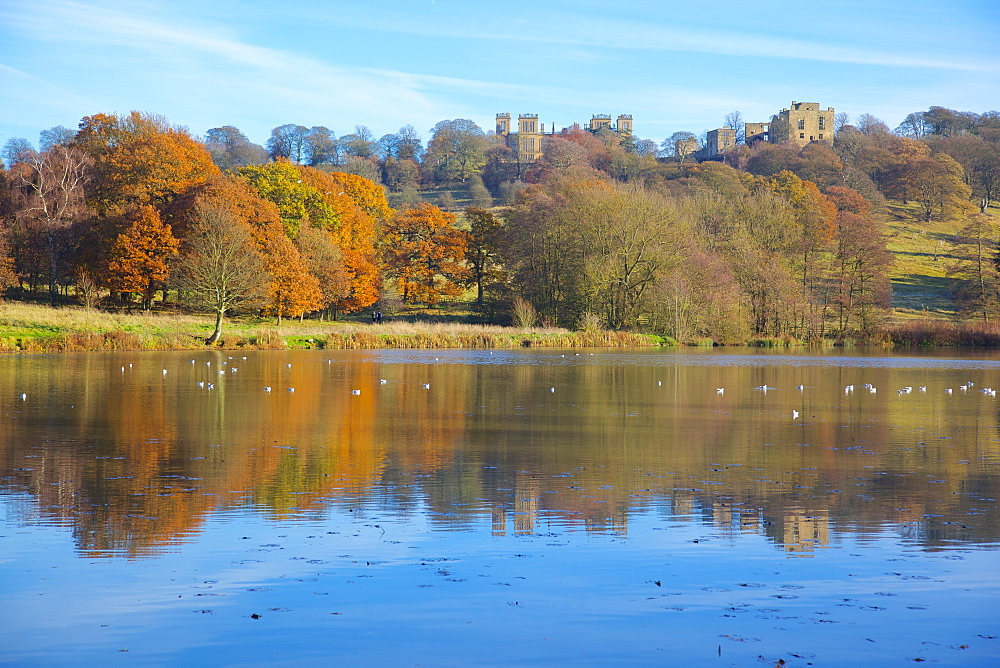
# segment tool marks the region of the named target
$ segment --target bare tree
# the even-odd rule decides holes
[[[745,130],[745,124],[741,111],[734,111],[724,116],[724,127],[730,128],[734,130],[736,134],[735,140],[737,144],[744,144],[746,139]]]
[[[74,146],[60,144],[42,153],[29,155],[11,171],[12,198],[17,219],[29,229],[35,232],[34,242],[44,247],[43,255],[47,261],[50,302],[54,306],[57,287],[63,281],[64,265],[71,246],[68,229],[91,214],[85,200],[85,188],[91,177],[92,159]]]
[[[270,278],[252,237],[249,227],[225,209],[198,202],[195,206],[195,223],[188,237],[174,272],[174,282],[189,302],[213,309],[216,316],[214,332],[205,341],[209,344],[215,343],[221,336],[223,320],[227,312],[240,307],[253,307],[266,303]]]

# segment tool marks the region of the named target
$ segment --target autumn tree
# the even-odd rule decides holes
[[[71,229],[92,213],[86,203],[86,188],[91,176],[92,159],[80,150],[68,144],[58,144],[47,150],[34,155],[14,166],[8,176],[14,216],[29,234],[27,241],[38,247],[38,255],[46,259],[50,304],[54,305],[58,287],[66,282],[68,257],[74,246],[78,232]]]
[[[134,111],[125,116],[101,114],[85,117],[82,121],[74,143],[94,160],[94,176],[90,183],[89,200],[101,215],[120,214],[137,205],[151,204],[161,209],[190,188],[220,174],[202,143],[195,141],[185,129],[170,125],[163,117]]]
[[[264,309],[265,314],[276,315],[279,325],[284,317],[302,317],[307,313],[323,308],[323,301],[318,279],[310,273],[306,264],[298,250],[285,233],[282,223],[272,222],[253,228],[252,233],[263,256],[266,270],[270,277],[268,301]]]
[[[467,278],[468,271],[463,264],[468,246],[469,233],[455,228],[456,216],[442,211],[438,208],[425,203],[420,207],[399,212],[388,221],[385,231],[385,261],[388,274],[397,280],[403,300],[410,303],[421,302],[434,305],[444,296],[455,296],[461,293],[459,283]]]
[[[465,210],[464,218],[469,225],[468,247],[465,258],[470,270],[468,282],[476,287],[476,302],[480,309],[483,305],[483,294],[485,286],[503,281],[505,277],[500,258],[500,250],[503,244],[504,226],[491,212],[481,208],[470,207]]]
[[[205,342],[212,345],[221,337],[224,316],[234,309],[259,307],[266,304],[270,279],[258,247],[254,242],[250,226],[225,207],[202,202],[196,202],[193,212],[195,221],[184,243],[182,252],[172,274],[172,282],[180,291],[187,302],[214,310],[216,318],[213,332]]]
[[[929,157],[916,158],[905,161],[891,172],[887,189],[889,195],[905,201],[910,200],[918,202],[924,222],[929,222],[934,218],[946,218],[960,213],[967,209],[972,189],[964,182],[964,173],[961,166],[947,154],[940,153]]]
[[[300,226],[309,225],[325,229],[335,226],[337,222],[337,214],[325,197],[317,188],[303,181],[301,170],[285,159],[263,165],[250,165],[236,170],[236,174],[246,179],[257,191],[262,198],[272,202],[278,207],[287,235],[292,239],[297,237]]]
[[[151,309],[154,295],[169,275],[169,259],[178,252],[179,243],[172,233],[170,226],[163,223],[158,211],[150,205],[146,204],[133,209],[127,219],[124,231],[119,234],[110,248],[109,258],[104,279],[108,288],[119,293],[136,293],[141,295],[144,308]]]
[[[351,279],[343,261],[343,253],[330,232],[313,227],[302,227],[295,243],[306,267],[312,276],[316,278],[321,297],[321,308],[326,309],[337,306],[351,296]]]
[[[347,292],[333,303],[333,309],[342,312],[354,312],[373,304],[378,299],[382,281],[376,244],[378,232],[393,213],[386,200],[384,188],[360,176],[339,172],[328,173],[306,167],[298,167],[302,183],[315,189],[335,214],[335,222],[323,228],[340,250],[340,255],[349,283]]]
[[[485,154],[491,143],[481,128],[468,118],[440,121],[432,130],[432,137],[428,144],[424,162],[438,181],[466,180],[470,176],[481,169],[485,162]]]
[[[841,210],[836,217],[835,252],[832,275],[834,289],[831,301],[836,309],[836,330],[841,336],[853,331],[866,333],[881,320],[881,315],[889,307],[891,290],[889,273],[892,263],[892,255],[887,251],[885,236],[881,226],[864,213]]]
[[[249,165],[266,163],[269,158],[268,153],[262,146],[253,143],[239,130],[232,126],[223,126],[207,130],[205,137],[205,146],[217,167],[222,170],[235,169]]]
[[[957,262],[948,270],[948,275],[955,280],[955,295],[959,305],[959,314],[969,318],[981,319],[984,323],[995,320],[1000,313],[1000,272],[997,261],[996,227],[991,217],[983,214],[974,214],[955,238]]]

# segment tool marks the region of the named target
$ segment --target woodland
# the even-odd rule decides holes
[[[426,147],[411,125],[376,140],[364,125],[339,138],[327,128],[286,125],[275,128],[265,146],[254,144],[234,126],[215,127],[200,138],[152,113],[98,114],[83,118],[75,131],[60,126],[41,132],[37,148],[19,137],[5,143],[0,181],[0,287],[6,299],[110,311],[183,309],[215,316],[208,344],[220,341],[226,317],[245,316],[326,320],[378,310],[392,315],[413,307],[461,310],[475,322],[648,332],[683,343],[724,344],[834,340],[875,341],[899,338],[900,312],[893,310],[892,276],[901,263],[932,262],[947,296],[947,318],[989,332],[1000,314],[1000,260],[997,255],[997,193],[1000,188],[1000,112],[973,113],[933,107],[910,115],[895,131],[871,115],[838,118],[834,143],[735,145],[716,161],[694,162],[676,149],[677,137],[657,142],[574,126],[548,137],[541,159],[526,165],[503,143],[468,119],[443,120],[432,129]],[[935,240],[933,259],[902,247],[892,226],[903,221],[912,236]]]

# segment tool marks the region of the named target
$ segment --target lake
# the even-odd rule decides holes
[[[988,666],[1000,663],[1000,397],[1000,355],[995,351],[930,351],[888,355],[850,351],[524,349],[511,351],[444,350],[103,353],[0,357],[0,663],[27,665],[721,665],[903,665]]]

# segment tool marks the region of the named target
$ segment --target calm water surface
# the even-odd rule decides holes
[[[1000,386],[1000,356],[987,352],[887,356],[849,353],[817,355],[752,351],[346,351],[151,353],[0,357],[0,662],[24,665],[552,665],[816,665],[997,665],[1000,660],[1000,400],[982,389]]]

